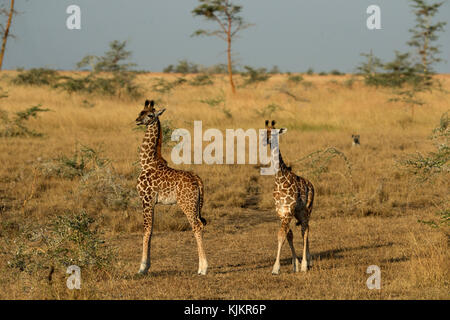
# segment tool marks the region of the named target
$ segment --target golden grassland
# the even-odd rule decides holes
[[[306,85],[289,82],[286,75],[275,75],[267,81],[239,88],[236,95],[231,94],[226,76],[214,76],[214,85],[197,87],[184,84],[165,94],[151,91],[154,80],[162,77],[171,82],[179,75],[142,74],[137,78],[146,93],[142,101],[66,93],[45,87],[12,86],[10,80],[16,72],[8,71],[0,74],[0,86],[9,96],[0,100],[0,109],[12,113],[39,104],[52,110],[29,121],[29,127],[44,134],[43,138],[21,137],[0,139],[0,244],[0,298],[5,299],[383,299],[449,299],[448,229],[435,229],[417,221],[434,218],[439,206],[449,198],[449,182],[443,176],[428,184],[420,184],[397,164],[399,160],[418,151],[426,153],[434,148],[429,136],[443,113],[450,109],[449,95],[439,91],[424,94],[426,105],[415,110],[414,120],[407,106],[389,102],[391,90],[366,87],[361,80],[350,76],[305,76]],[[196,274],[198,260],[195,241],[186,220],[176,207],[157,207],[152,245],[152,265],[148,276],[136,277],[141,255],[142,217],[139,204],[116,210],[77,195],[78,178],[47,177],[36,169],[45,161],[61,155],[72,155],[79,145],[86,145],[102,151],[126,187],[134,191],[139,147],[144,131],[135,130],[134,121],[146,98],[154,99],[167,109],[160,120],[169,121],[171,128],[185,128],[193,132],[193,120],[203,120],[203,130],[216,127],[224,132],[226,128],[263,128],[265,119],[275,119],[280,127],[288,127],[288,133],[281,138],[280,147],[283,157],[296,173],[310,179],[315,186],[316,196],[311,221],[311,249],[314,265],[308,273],[292,273],[289,245],[283,247],[281,274],[275,277],[270,272],[276,254],[278,223],[272,199],[273,176],[260,176],[258,165],[173,165],[170,159],[172,142],[163,146],[163,154],[171,166],[194,171],[203,179],[205,186],[205,203],[202,216],[207,219],[204,240],[209,266],[208,274],[203,277]],[[66,211],[84,209],[94,218],[105,239],[105,245],[116,250],[112,271],[101,275],[91,272],[82,273],[82,290],[66,289],[66,270],[55,270],[55,279],[49,284],[44,274],[30,274],[9,267],[15,236],[23,225],[45,222]],[[332,146],[344,153],[351,167],[351,176],[347,171],[346,163],[339,157],[332,159],[323,174],[313,176],[298,160],[313,152]],[[382,271],[381,290],[368,290],[366,269],[370,265],[378,265]],[[200,101],[223,96],[225,103],[214,107]],[[361,148],[351,148],[352,133],[361,134]],[[292,224],[297,252],[302,246],[299,229]],[[450,90],[450,76],[440,75],[444,88]],[[244,81],[236,76],[238,85]]]

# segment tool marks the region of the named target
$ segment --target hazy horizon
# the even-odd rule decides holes
[[[134,69],[160,72],[169,65],[185,59],[198,65],[209,66],[226,62],[225,42],[217,38],[205,37],[190,37],[195,30],[216,28],[215,24],[193,16],[191,10],[199,4],[197,0],[176,1],[172,0],[135,0],[125,3],[119,0],[98,0],[94,2],[87,0],[52,0],[30,1],[18,0],[15,8],[21,13],[14,18],[11,32],[16,36],[8,40],[3,69],[10,69],[43,67],[64,70],[76,70],[76,63],[86,55],[103,55],[112,40],[128,41],[127,49],[133,52],[130,61],[138,64]],[[374,55],[385,61],[392,60],[396,50],[403,52],[413,50],[406,45],[412,35],[407,31],[415,25],[414,16],[407,0],[390,1],[386,0],[320,0],[306,3],[293,0],[272,1],[268,0],[234,1],[243,6],[242,17],[253,26],[243,31],[232,45],[237,69],[247,65],[257,68],[262,67],[269,69],[276,65],[283,72],[304,72],[311,67],[316,72],[336,70],[352,74],[364,59],[360,54],[373,50]],[[439,34],[440,57],[445,60],[433,66],[437,73],[450,73],[450,65],[445,59],[450,56],[450,35],[447,24],[445,32]],[[381,7],[381,30],[370,30],[366,28],[367,7],[373,3]],[[66,26],[66,8],[73,4],[81,7],[81,30],[69,30]],[[450,5],[445,3],[434,21],[447,21],[450,16]]]

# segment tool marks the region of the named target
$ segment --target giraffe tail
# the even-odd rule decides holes
[[[203,226],[206,226],[207,222],[206,219],[202,218],[201,216],[201,212],[203,205],[203,192],[204,190],[203,183],[200,177],[197,176],[197,180],[199,188],[198,201],[198,218]]]
[[[305,209],[307,214],[308,220],[312,210],[312,209],[314,198],[314,188],[312,184],[310,183],[307,184],[308,189],[307,190],[307,196],[306,200]],[[302,224],[299,220],[296,224],[298,226]]]
[[[308,189],[306,205],[307,210],[309,210],[311,212],[313,204],[314,198],[314,188],[312,184],[310,183],[308,183]]]

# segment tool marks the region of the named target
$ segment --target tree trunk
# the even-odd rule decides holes
[[[231,18],[229,15],[228,20],[227,39],[227,49],[228,67],[229,79],[233,94],[237,93],[236,92],[235,86],[233,81],[232,68],[231,49]]]
[[[0,70],[2,70],[3,60],[6,47],[7,40],[9,33],[10,25],[11,27],[12,18],[14,11],[14,4],[15,0],[11,0],[11,5],[8,20],[3,37],[2,45],[0,53]]]
[[[425,75],[428,71],[428,63],[427,58],[428,52],[429,34],[429,18],[427,14],[425,26],[426,32],[424,32],[424,45],[422,49],[422,62],[424,69],[424,70]]]

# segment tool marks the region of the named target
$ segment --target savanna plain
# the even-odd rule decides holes
[[[413,118],[409,107],[389,100],[392,96],[391,90],[366,86],[360,77],[350,75],[334,76],[304,75],[303,82],[288,81],[288,75],[275,75],[266,81],[243,86],[241,77],[236,75],[237,93],[232,95],[226,75],[212,75],[213,84],[194,86],[186,82],[167,92],[154,90],[155,80],[176,81],[178,74],[139,73],[137,80],[145,92],[141,99],[72,93],[45,87],[13,85],[10,80],[16,76],[16,71],[1,71],[0,86],[8,95],[0,100],[1,115],[11,115],[36,105],[49,110],[27,118],[26,127],[36,135],[0,136],[0,299],[449,299],[449,281],[448,226],[434,227],[420,221],[433,220],[449,199],[448,175],[438,175],[430,182],[421,182],[401,165],[403,159],[418,152],[425,154],[435,149],[430,137],[444,113],[450,109],[449,95],[441,90],[423,94],[426,105],[415,108]],[[274,276],[271,272],[275,258],[279,225],[272,197],[274,177],[260,175],[260,165],[174,165],[170,157],[174,143],[170,138],[171,129],[184,128],[193,133],[194,120],[202,120],[203,129],[262,129],[266,119],[276,120],[279,127],[286,127],[289,131],[280,138],[280,149],[284,159],[295,173],[309,179],[315,185],[316,195],[310,223],[310,248],[314,266],[307,272],[294,273],[291,266],[291,252],[286,242],[283,248],[280,275]],[[162,153],[170,166],[195,172],[205,184],[205,200],[202,215],[207,221],[204,234],[204,244],[209,266],[207,276],[197,276],[198,259],[196,243],[187,220],[177,206],[157,206],[151,251],[151,267],[147,276],[138,276],[143,232],[141,206],[135,187],[140,168],[138,150],[145,132],[134,123],[146,98],[156,100],[156,108],[167,108],[161,119],[165,135]],[[81,265],[81,290],[68,290],[65,264]],[[378,265],[381,271],[381,289],[368,290],[366,282],[370,275],[365,272],[370,265]],[[302,246],[300,228],[292,224],[295,247],[300,254]],[[450,90],[450,76],[438,75],[444,89]],[[360,134],[361,145],[353,148],[351,134]]]

